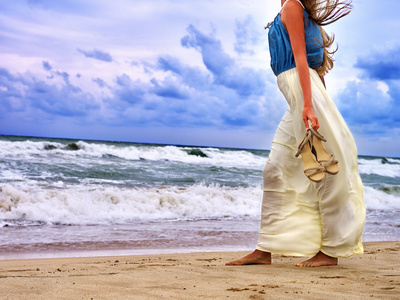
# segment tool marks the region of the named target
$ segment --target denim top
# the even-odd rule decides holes
[[[281,21],[280,13],[277,14],[269,30],[268,37],[269,45],[269,49],[271,57],[271,68],[276,76],[283,72],[296,67],[288,33]],[[317,68],[322,65],[324,50],[320,47],[320,43],[322,43],[322,38],[321,33],[317,25],[309,18],[307,21],[308,13],[304,8],[304,15],[305,33],[306,45],[307,61],[310,68]]]

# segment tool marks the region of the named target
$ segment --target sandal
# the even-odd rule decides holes
[[[329,154],[325,149],[321,141],[327,142],[326,141],[326,139],[319,133],[311,128],[310,127],[310,131],[313,137],[314,137],[315,135],[316,139],[311,138],[312,152],[315,156],[317,161],[322,164],[322,165],[325,169],[325,172],[331,174],[331,175],[335,175],[339,172],[338,163],[338,162],[333,154]]]
[[[298,151],[295,155],[297,158],[301,154],[303,162],[304,168],[304,173],[308,179],[315,182],[319,182],[323,180],[325,175],[325,167],[315,160],[314,156],[313,156],[311,151],[312,147],[312,138],[313,136],[308,129],[306,134],[302,141],[298,147]]]

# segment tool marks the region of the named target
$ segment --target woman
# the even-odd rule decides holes
[[[336,21],[350,12],[351,6],[349,2],[340,2],[336,0],[281,0],[282,9],[273,22],[268,34],[272,68],[277,78],[278,85],[290,106],[281,121],[276,132],[269,157],[264,169],[264,189],[259,240],[255,251],[240,259],[227,263],[227,265],[271,264],[271,253],[298,256],[311,256],[310,259],[296,265],[300,267],[311,267],[337,265],[339,257],[346,257],[363,252],[363,247],[360,239],[365,219],[365,208],[363,198],[363,187],[358,173],[357,152],[353,138],[346,124],[336,107],[327,94],[323,77],[333,66],[331,55],[335,52],[329,52],[328,48],[333,42],[333,37],[329,37],[320,26]],[[319,134],[325,137],[326,141]]]

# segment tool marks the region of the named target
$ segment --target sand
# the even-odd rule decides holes
[[[298,268],[293,266],[303,258],[273,255],[273,264],[269,266],[254,265],[248,266],[224,266],[225,262],[243,256],[244,252],[171,254],[162,255],[74,258],[14,260],[0,261],[0,299],[168,299],[341,299],[400,299],[400,242],[373,242],[364,244],[366,254],[340,260],[338,266],[314,268]]]

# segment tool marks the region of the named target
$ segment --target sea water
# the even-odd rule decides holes
[[[265,150],[256,150],[111,142],[4,136],[0,136],[0,258],[88,255],[131,254],[202,251],[251,250],[257,242],[262,194],[262,170],[269,153]],[[363,241],[400,240],[400,158],[359,156],[359,170],[363,181],[367,216]]]

